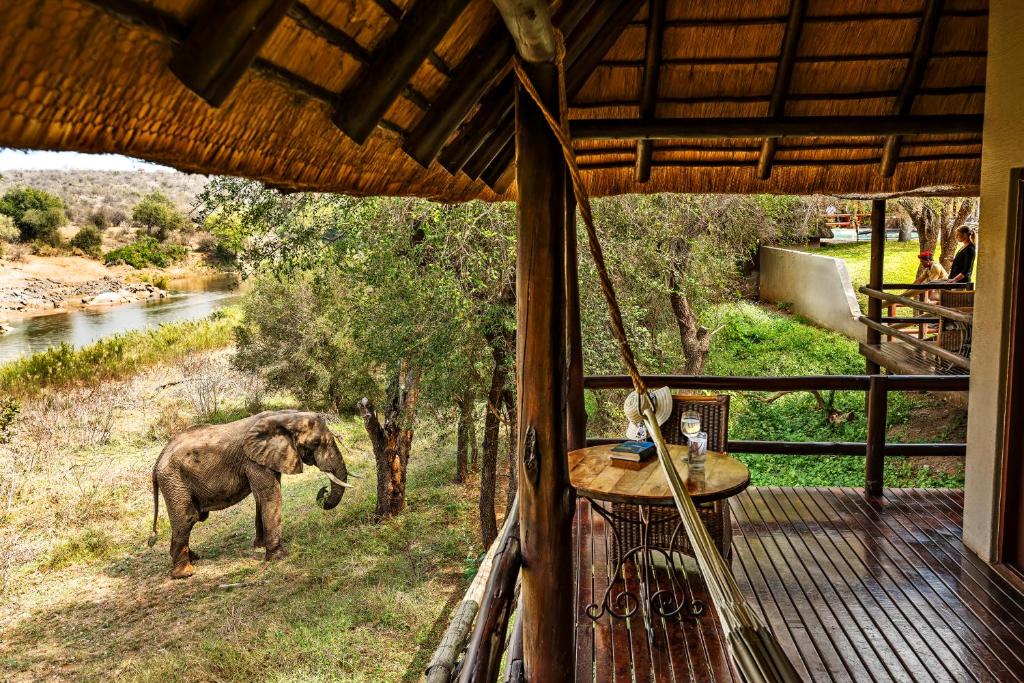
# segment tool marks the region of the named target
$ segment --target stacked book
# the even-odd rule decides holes
[[[635,463],[643,462],[656,455],[656,448],[654,443],[649,441],[627,441],[613,447],[610,452],[610,458],[613,460]]]

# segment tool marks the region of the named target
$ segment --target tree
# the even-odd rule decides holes
[[[12,243],[16,241],[20,238],[20,232],[15,224],[14,220],[9,216],[4,214],[0,214],[0,242]]]
[[[178,210],[167,196],[159,192],[152,192],[139,201],[132,210],[132,219],[136,226],[144,230],[159,241],[165,241],[172,232],[182,229],[186,223],[184,215]]]
[[[82,227],[69,242],[71,246],[81,250],[84,253],[94,258],[98,258],[101,254],[102,236],[98,228],[91,224]]]
[[[949,269],[956,251],[956,231],[967,222],[977,209],[977,199],[966,197],[921,198],[905,197],[897,200],[897,205],[909,218],[917,230],[921,251],[935,252],[937,247],[941,249],[939,259],[944,268]]]
[[[18,187],[7,191],[0,200],[0,213],[11,217],[20,232],[20,236],[23,241],[37,240],[53,245],[60,243],[59,228],[68,223],[63,201],[57,196],[35,188],[27,187]]]
[[[260,276],[247,302],[238,341],[238,364],[259,371],[272,386],[294,390],[304,401],[344,412],[358,409],[369,437],[377,466],[377,516],[386,518],[404,510],[406,473],[418,418],[425,408],[449,411],[478,372],[470,354],[483,346],[469,322],[468,301],[451,267],[451,257],[443,227],[447,207],[417,200],[304,194],[285,196],[254,183],[222,178],[210,184],[201,198],[204,214],[218,211],[237,216],[246,231],[241,261]]]

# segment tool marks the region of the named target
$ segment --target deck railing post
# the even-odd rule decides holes
[[[873,375],[870,380],[867,396],[867,441],[865,465],[865,491],[867,495],[876,496],[882,495],[884,472],[884,456],[886,437],[887,407],[888,399],[888,377],[884,375]]]
[[[886,205],[885,200],[873,200],[871,214],[871,232],[869,286],[874,289],[881,289],[884,277],[884,265]],[[867,317],[875,322],[880,322],[882,315],[882,301],[869,297]],[[866,341],[868,345],[875,345],[881,343],[881,334],[876,330],[868,328],[866,332]],[[880,373],[880,368],[877,363],[867,359],[866,364],[866,373],[872,375]]]

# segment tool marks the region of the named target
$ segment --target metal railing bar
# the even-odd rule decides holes
[[[891,326],[876,322],[863,315],[858,318],[866,326],[888,336],[898,339],[963,369],[970,370],[970,360],[960,355],[942,348],[936,344],[911,335]]]

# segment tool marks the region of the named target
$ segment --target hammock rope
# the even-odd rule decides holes
[[[772,632],[749,606],[703,523],[670,454],[628,339],[614,288],[610,278],[594,223],[591,206],[569,133],[564,61],[565,49],[562,34],[555,30],[556,53],[555,62],[558,78],[558,119],[546,107],[520,59],[513,59],[513,67],[519,83],[539,109],[559,143],[572,183],[575,199],[586,229],[589,250],[598,273],[601,288],[608,308],[611,325],[620,353],[637,393],[648,430],[656,446],[659,462],[668,481],[678,510],[727,640],[732,658],[743,679],[749,683],[797,682],[801,680]]]

